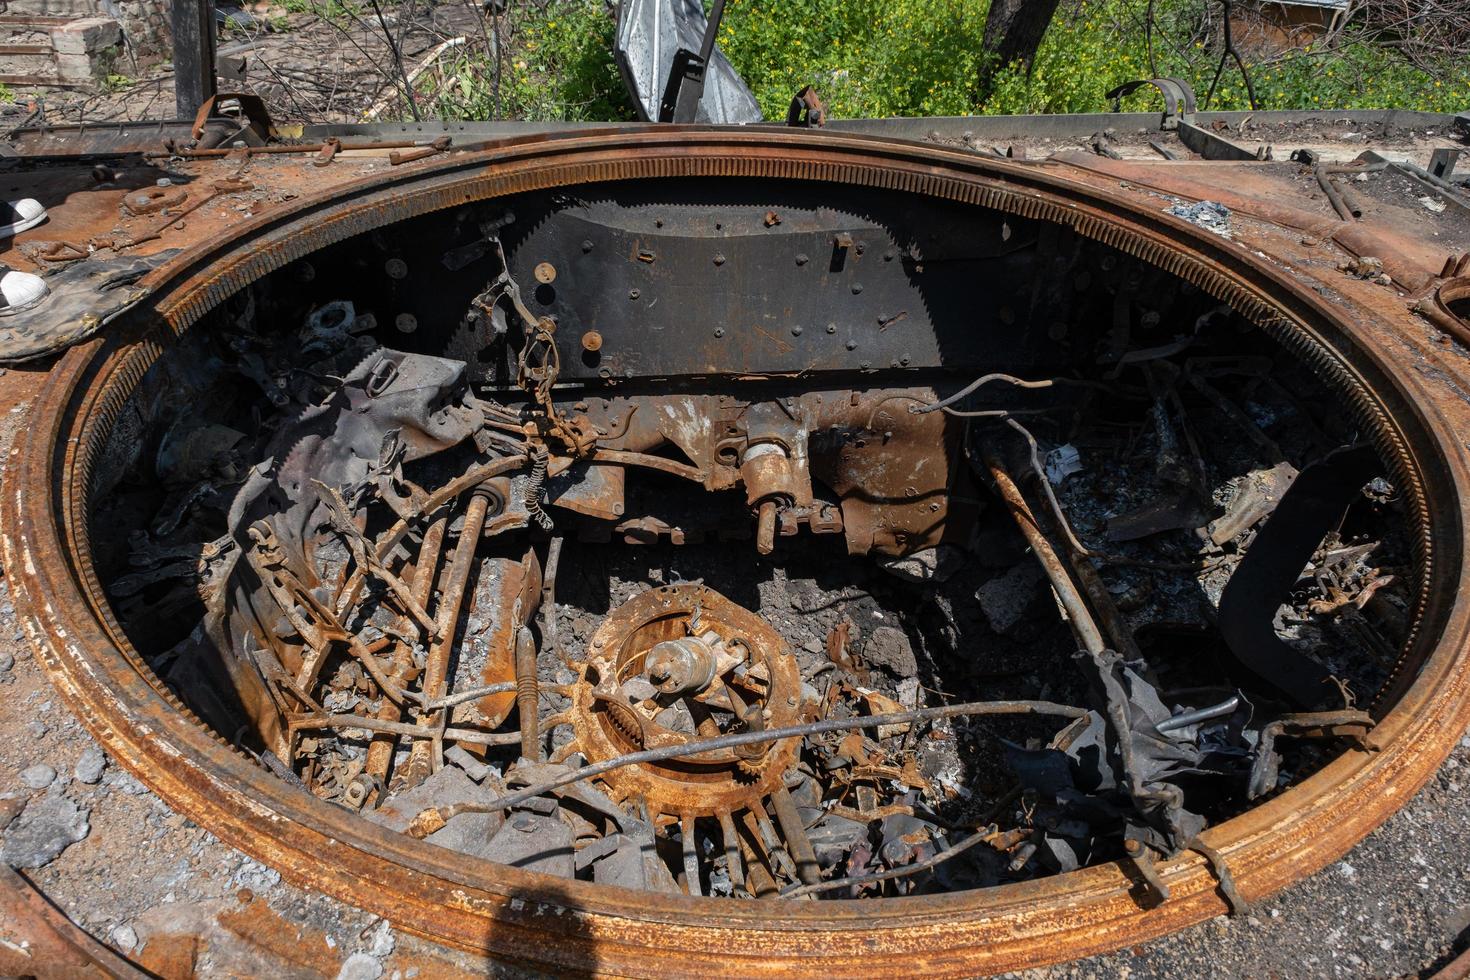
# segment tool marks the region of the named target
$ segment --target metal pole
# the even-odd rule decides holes
[[[173,61],[177,116],[181,119],[192,120],[202,105],[217,93],[214,6],[213,0],[172,0]]]

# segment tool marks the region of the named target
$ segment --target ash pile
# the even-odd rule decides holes
[[[219,733],[288,783],[367,820],[460,853],[545,874],[673,894],[761,898],[848,899],[959,891],[1124,859],[1158,900],[1167,896],[1154,862],[1192,848],[1207,856],[1233,904],[1228,862],[1208,846],[1206,828],[1305,776],[1336,752],[1371,748],[1369,697],[1390,680],[1414,610],[1412,560],[1392,478],[1323,385],[1229,310],[1206,305],[1183,328],[1153,320],[1134,335],[1100,332],[1095,356],[1064,377],[986,375],[968,383],[834,391],[593,394],[559,389],[554,324],[532,314],[503,270],[469,311],[503,336],[515,383],[493,391],[475,385],[465,361],[383,347],[375,315],[344,299],[314,307],[291,332],[261,331],[270,297],[249,289],[143,383],[145,411],[119,425],[115,494],[93,516],[94,528],[136,528],[102,563],[118,616],[158,679]]]

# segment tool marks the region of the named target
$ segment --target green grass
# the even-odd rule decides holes
[[[589,121],[633,119],[635,115],[618,74],[612,50],[615,21],[607,14],[603,0],[552,0],[542,9],[526,3],[523,18],[516,25],[513,50],[504,65],[497,102],[491,67],[481,55],[447,59],[443,72],[432,76],[425,100],[433,115],[457,119],[512,118],[540,121],[566,120]]]
[[[1108,110],[1103,94],[1117,83],[1151,75],[1142,25],[1146,0],[1064,0],[1029,72],[1016,65],[1000,69],[989,92],[978,91],[977,79],[986,5],[968,0],[729,0],[719,39],[721,48],[751,87],[768,119],[783,119],[790,97],[804,85],[816,85],[834,117],[1086,112]],[[531,3],[522,8],[512,56],[502,79],[498,111],[485,61],[463,57],[429,96],[439,112],[450,118],[625,119],[634,115],[610,53],[614,25],[601,0],[551,0],[543,10]],[[1270,64],[1250,66],[1260,108],[1403,108],[1458,112],[1470,105],[1470,57],[1431,75],[1349,31],[1334,50],[1300,50]],[[1219,54],[1194,40],[1209,0],[1156,0],[1156,73],[1186,78],[1203,98]],[[1249,108],[1241,76],[1232,65],[1225,73],[1210,109]],[[1150,88],[1129,97],[1124,109],[1144,109],[1160,104]]]
[[[290,14],[308,13],[338,25],[345,25],[355,19],[363,16],[366,5],[357,3],[353,0],[283,0],[283,7]]]

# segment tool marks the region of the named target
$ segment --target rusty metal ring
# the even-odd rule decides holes
[[[99,449],[130,390],[179,333],[243,285],[332,241],[431,210],[538,188],[614,179],[721,176],[838,181],[905,190],[1063,223],[1168,270],[1226,300],[1336,383],[1381,448],[1420,525],[1421,623],[1390,695],[1374,736],[1380,752],[1343,754],[1307,781],[1203,835],[1226,858],[1240,893],[1255,901],[1336,859],[1429,778],[1470,721],[1470,597],[1456,590],[1465,542],[1470,463],[1448,416],[1450,401],[1394,351],[1369,339],[1395,313],[1342,293],[1336,308],[1241,247],[1044,169],[930,147],[846,136],[666,127],[643,133],[598,133],[498,147],[356,184],[256,219],[229,238],[201,244],[151,275],[157,315],[71,350],[49,381],[5,476],[3,546],[24,628],[58,690],[113,756],[183,814],[290,878],[390,918],[396,925],[452,944],[561,971],[690,976],[741,967],[814,975],[967,975],[1058,961],[1139,942],[1226,911],[1205,859],[1190,852],[1157,866],[1173,897],[1147,911],[1135,903],[1128,871],[1115,863],[1032,882],[954,894],[861,902],[780,903],[681,898],[547,878],[509,867],[479,863],[374,826],[286,786],[203,728],[149,672],[117,628],[89,558],[86,493],[104,462]]]

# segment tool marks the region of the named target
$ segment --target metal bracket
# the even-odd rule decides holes
[[[1460,156],[1469,151],[1462,147],[1433,149],[1427,170],[1433,176],[1447,181],[1453,172]]]
[[[1208,129],[1194,125],[1192,122],[1184,121],[1177,127],[1177,134],[1181,142],[1192,151],[1207,160],[1216,161],[1260,161],[1272,159],[1271,147],[1263,146],[1255,151],[1249,150]]]
[[[1180,122],[1192,122],[1196,109],[1195,93],[1189,83],[1177,77],[1163,77],[1125,82],[1104,94],[1113,104],[1112,112],[1121,112],[1121,98],[1147,85],[1152,85],[1159,89],[1165,99],[1165,111],[1159,127],[1167,131],[1177,129]],[[1184,106],[1182,115],[1179,110],[1181,102]]]
[[[716,0],[708,16],[700,50],[696,53],[681,47],[675,54],[672,68],[659,109],[658,122],[694,123],[704,92],[706,71],[712,56],[725,5],[725,0]]]
[[[787,125],[793,127],[816,128],[824,126],[826,122],[826,109],[815,88],[809,85],[804,87],[793,96],[788,109]]]

